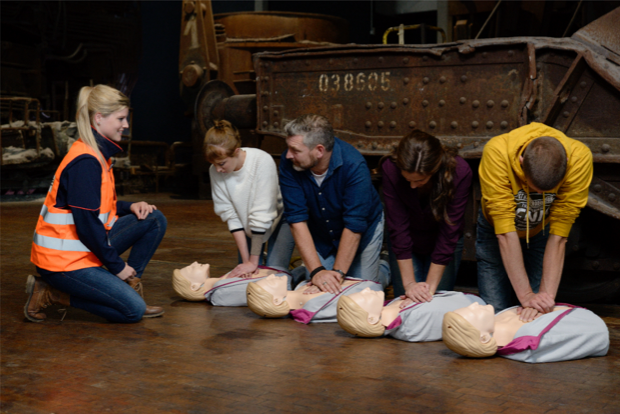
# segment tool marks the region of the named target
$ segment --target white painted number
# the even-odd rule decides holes
[[[361,72],[356,75],[352,73],[348,73],[344,75],[343,90],[349,92],[354,89],[358,91],[364,91],[367,85],[369,91],[374,91],[379,87],[384,91],[390,90],[390,72],[374,72],[367,74]],[[327,75],[329,74],[321,74],[319,77],[319,92],[340,91],[341,87],[340,83],[341,79],[341,75],[337,74]]]

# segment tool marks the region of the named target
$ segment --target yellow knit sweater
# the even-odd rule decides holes
[[[536,235],[543,227],[544,223],[550,223],[550,233],[567,238],[572,225],[587,202],[588,190],[593,174],[592,154],[589,148],[579,141],[566,137],[562,132],[540,123],[532,123],[507,133],[493,138],[485,145],[479,169],[482,194],[482,211],[487,220],[494,226],[496,235],[516,231],[521,238]],[[519,158],[531,140],[542,136],[549,136],[558,139],[564,147],[568,158],[566,175],[556,188],[542,194],[531,192],[526,184],[525,176]]]

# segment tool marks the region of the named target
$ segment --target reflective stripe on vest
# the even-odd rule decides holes
[[[34,235],[33,242],[37,245],[46,248],[62,251],[85,252],[90,252],[90,250],[79,240],[62,239],[45,236],[35,233]]]
[[[46,223],[56,225],[75,225],[73,216],[71,212],[65,213],[50,213],[46,205],[43,205],[40,215],[43,216],[43,219]],[[110,212],[104,213],[98,215],[98,219],[105,225],[108,220]],[[116,216],[110,224],[110,229],[116,221]]]

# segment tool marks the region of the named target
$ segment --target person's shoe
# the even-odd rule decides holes
[[[41,310],[53,304],[60,304],[67,307],[70,306],[70,296],[66,293],[60,291],[56,289],[52,288],[39,277],[29,275],[27,280],[26,291],[28,298],[24,309],[24,313],[27,319],[33,322],[43,322],[46,318],[46,314]]]
[[[152,318],[161,316],[165,313],[163,307],[157,306],[151,306],[147,305],[146,310],[143,316],[145,318]],[[139,294],[144,300],[143,290],[143,286],[140,278],[134,277],[132,276],[125,280],[135,291],[139,293]]]

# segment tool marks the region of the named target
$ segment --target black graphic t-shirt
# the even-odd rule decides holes
[[[516,207],[515,214],[515,224],[517,231],[526,231],[527,226],[526,215],[529,211],[529,224],[530,230],[534,229],[542,222],[543,198],[543,194],[533,192],[529,194],[529,208],[528,210],[527,193],[521,188],[515,196]],[[550,207],[556,197],[556,193],[544,193],[545,199],[544,205],[545,211],[545,221],[548,222]]]

